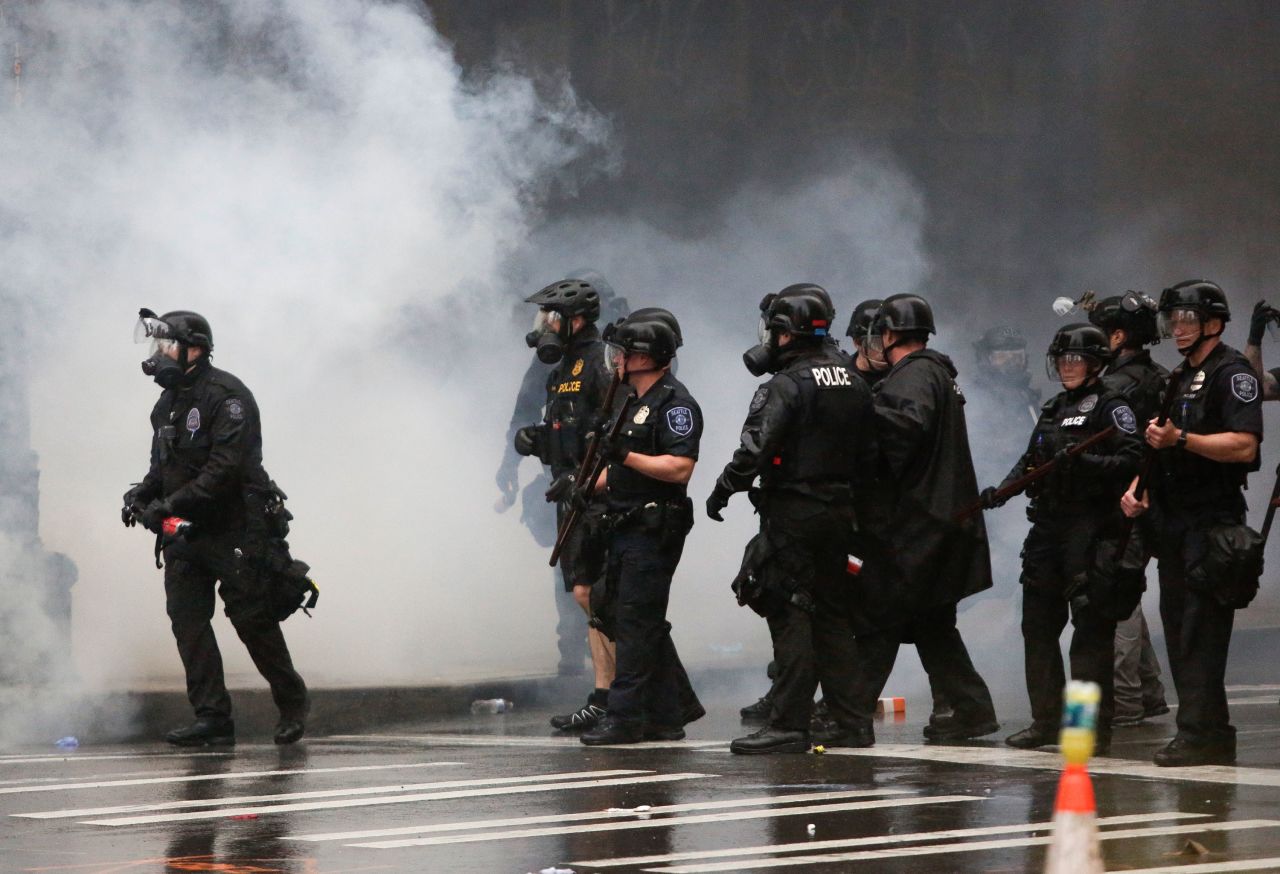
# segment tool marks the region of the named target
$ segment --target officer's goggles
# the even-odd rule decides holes
[[[1202,325],[1202,319],[1200,313],[1194,308],[1177,308],[1160,313],[1158,319],[1158,325],[1161,336],[1167,339],[1173,337],[1174,329],[1179,325],[1195,329],[1200,329]]]
[[[1084,365],[1086,374],[1096,373],[1101,367],[1101,362],[1092,356],[1073,352],[1056,354],[1051,353],[1046,356],[1046,371],[1049,378],[1058,381],[1062,381],[1061,369],[1064,365],[1071,366]]]

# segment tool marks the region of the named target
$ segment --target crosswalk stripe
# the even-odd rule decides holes
[[[640,813],[633,811],[598,811],[431,824],[383,829],[286,836],[282,839],[315,842],[347,840],[482,829],[531,824],[599,820],[618,820],[624,817],[646,816],[698,810],[726,809],[752,806],[840,800],[884,795],[893,796],[911,794],[911,789],[867,789],[832,792],[814,792],[713,801],[695,802],[654,806]]]
[[[428,838],[353,843],[345,846],[384,849],[540,837],[557,835],[672,827],[709,823],[764,819],[886,808],[983,801],[983,797],[976,796],[945,795],[939,796],[913,797],[779,808],[654,819],[596,823],[574,826],[530,829]]]
[[[576,749],[582,746],[576,734],[556,737],[483,736],[456,734],[365,734],[361,735],[334,735],[323,737],[323,741],[354,742],[374,741],[381,742],[406,742],[455,746],[561,748]],[[696,749],[716,747],[727,747],[729,740],[714,740],[650,741],[626,745],[630,749]]]
[[[410,784],[393,784],[259,795],[123,805],[107,807],[56,810],[10,814],[15,817],[38,819],[52,819],[203,807],[226,806],[251,803],[368,795],[385,795],[390,793],[462,788],[489,785],[504,785],[533,782],[556,778],[556,774],[540,774],[509,778],[482,778]],[[576,772],[566,775],[573,778],[588,776],[602,777],[645,774],[653,772],[641,770],[612,770],[610,771]]]
[[[207,811],[123,817],[82,821],[86,824],[115,827],[156,823],[229,818],[237,816],[264,815],[292,812],[362,807],[514,794],[557,791],[597,787],[679,781],[712,777],[717,775],[698,773],[679,773],[675,774],[654,774],[632,777],[586,780],[563,780],[559,782],[523,785],[510,784],[486,788],[363,798],[256,806],[223,808]]]
[[[834,854],[810,854],[780,858],[738,859],[734,861],[646,868],[642,871],[664,874],[711,874],[715,872],[737,872],[757,869],[892,859],[899,859],[909,856],[922,856],[985,851],[1045,845],[1052,841],[1052,835],[1046,836],[987,841],[950,843],[911,847],[899,847]],[[1105,831],[1099,831],[1100,840],[1112,840],[1217,831],[1233,831],[1280,826],[1280,820],[1245,820],[1234,822],[1205,823]]]
[[[1166,866],[1129,870],[1127,874],[1198,874],[1208,874],[1208,872],[1233,872],[1266,870],[1271,871],[1280,870],[1280,857],[1270,857],[1257,859],[1202,862],[1194,862],[1172,866]]]
[[[1052,829],[1052,821],[1041,822],[887,835],[879,835],[798,843],[742,847],[607,859],[578,860],[570,863],[581,867],[596,868],[628,866],[779,853],[798,852],[877,845],[884,845],[1040,831]],[[1210,818],[1209,814],[1168,812],[1104,817],[1097,820],[1099,825],[1119,825],[1140,823],[1164,819],[1177,820]]]
[[[345,773],[463,765],[459,762],[422,762],[385,765],[375,765],[244,772],[114,780],[0,788],[0,794],[11,794],[125,787],[132,786],[246,779],[263,777],[306,774]]]
[[[39,755],[0,755],[0,765],[18,765],[32,763],[61,763],[70,764],[78,762],[112,760],[163,759],[178,758],[187,759],[201,757],[229,757],[235,754],[227,752],[201,752],[199,753],[155,753],[133,754],[87,754],[75,753],[56,755],[43,754]]]

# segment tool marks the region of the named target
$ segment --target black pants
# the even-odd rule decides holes
[[[189,701],[198,717],[230,718],[231,702],[225,684],[221,655],[211,624],[215,606],[215,585],[224,603],[225,612],[261,674],[270,685],[272,697],[283,719],[304,719],[308,708],[306,685],[295,670],[279,623],[272,618],[266,607],[266,597],[255,574],[241,574],[234,550],[242,538],[228,534],[207,534],[190,542],[178,541],[165,548],[165,576],[166,608],[185,672]]]
[[[1225,685],[1225,675],[1235,610],[1224,606],[1211,596],[1189,589],[1186,579],[1187,569],[1200,561],[1206,550],[1206,532],[1215,524],[1226,523],[1243,524],[1244,510],[1209,508],[1197,511],[1172,509],[1158,505],[1156,514],[1158,572],[1160,587],[1160,609],[1171,672],[1179,703],[1176,719],[1179,738],[1199,744],[1234,740],[1235,728],[1230,724]]]
[[[906,625],[892,624],[881,631],[857,636],[859,664],[856,714],[859,722],[869,726],[875,714],[876,703],[892,670],[899,647],[904,637],[914,640],[922,665],[928,676],[931,688],[942,695],[953,709],[957,720],[969,724],[995,721],[994,706],[987,686],[974,667],[956,625],[956,605],[949,604],[919,610],[907,618]]]
[[[1023,547],[1023,611],[1021,627],[1023,639],[1025,679],[1035,726],[1051,731],[1060,726],[1066,680],[1059,641],[1069,619],[1074,626],[1069,649],[1071,679],[1094,682],[1102,688],[1097,722],[1098,738],[1109,738],[1114,710],[1114,643],[1116,622],[1089,605],[1074,611],[1065,596],[1074,579],[1088,573],[1094,562],[1096,544],[1105,519],[1095,514],[1077,513],[1034,522]]]
[[[790,568],[804,568],[807,579],[799,581],[814,603],[812,612],[787,601],[767,618],[778,671],[771,693],[770,725],[781,729],[808,731],[814,693],[819,684],[832,717],[841,727],[852,728],[859,724],[855,705],[857,658],[856,644],[849,620],[850,581],[846,569],[847,544],[852,523],[850,510],[801,496],[769,495],[762,506],[762,530],[774,548],[787,551]]]
[[[684,537],[674,537],[636,525],[629,525],[613,532],[609,541],[608,584],[616,589],[615,641],[616,645],[616,674],[609,693],[609,716],[622,723],[665,728],[683,726],[685,713],[700,705],[670,636],[671,628],[666,615],[672,578],[682,552]]]

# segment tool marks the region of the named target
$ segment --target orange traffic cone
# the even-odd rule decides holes
[[[1096,821],[1096,807],[1092,783],[1085,766],[1081,764],[1068,764],[1062,774],[1057,795],[1053,825],[1053,835],[1044,874],[1104,874]]]

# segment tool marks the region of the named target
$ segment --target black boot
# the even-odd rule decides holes
[[[733,740],[730,746],[731,752],[738,754],[798,753],[808,752],[810,746],[810,737],[808,732],[782,729],[766,726],[753,734]]]
[[[841,727],[833,723],[834,729],[821,734],[813,733],[814,742],[830,748],[867,748],[875,745],[874,728],[869,725],[854,727]]]
[[[230,718],[199,717],[189,726],[175,729],[167,733],[165,740],[172,745],[186,747],[195,747],[215,745],[235,745],[235,732],[234,723]]]
[[[1020,749],[1033,749],[1045,746],[1057,744],[1059,739],[1058,732],[1055,728],[1034,723],[1032,725],[1007,737],[1005,743],[1010,746]]]
[[[1181,737],[1175,737],[1169,744],[1156,753],[1153,760],[1156,765],[1164,767],[1214,765],[1234,765],[1236,760],[1236,743],[1234,737],[1205,743],[1196,743]]]
[[[1000,726],[994,719],[974,721],[963,719],[953,715],[952,717],[943,717],[926,725],[923,730],[923,734],[926,739],[933,742],[953,741],[970,739],[980,737],[998,731]]]
[[[277,724],[274,736],[274,743],[278,745],[286,745],[295,743],[303,737],[305,730],[304,720],[295,718],[282,718]]]
[[[755,722],[767,720],[770,714],[772,705],[772,700],[767,694],[752,704],[744,707],[740,709],[740,717],[745,722]]]
[[[581,734],[580,741],[586,745],[610,745],[638,743],[645,739],[643,730],[641,726],[622,722],[606,717],[598,726]]]
[[[551,717],[550,723],[553,728],[563,731],[582,731],[595,728],[607,714],[608,689],[596,689],[588,696],[587,703],[581,708],[573,713]]]

